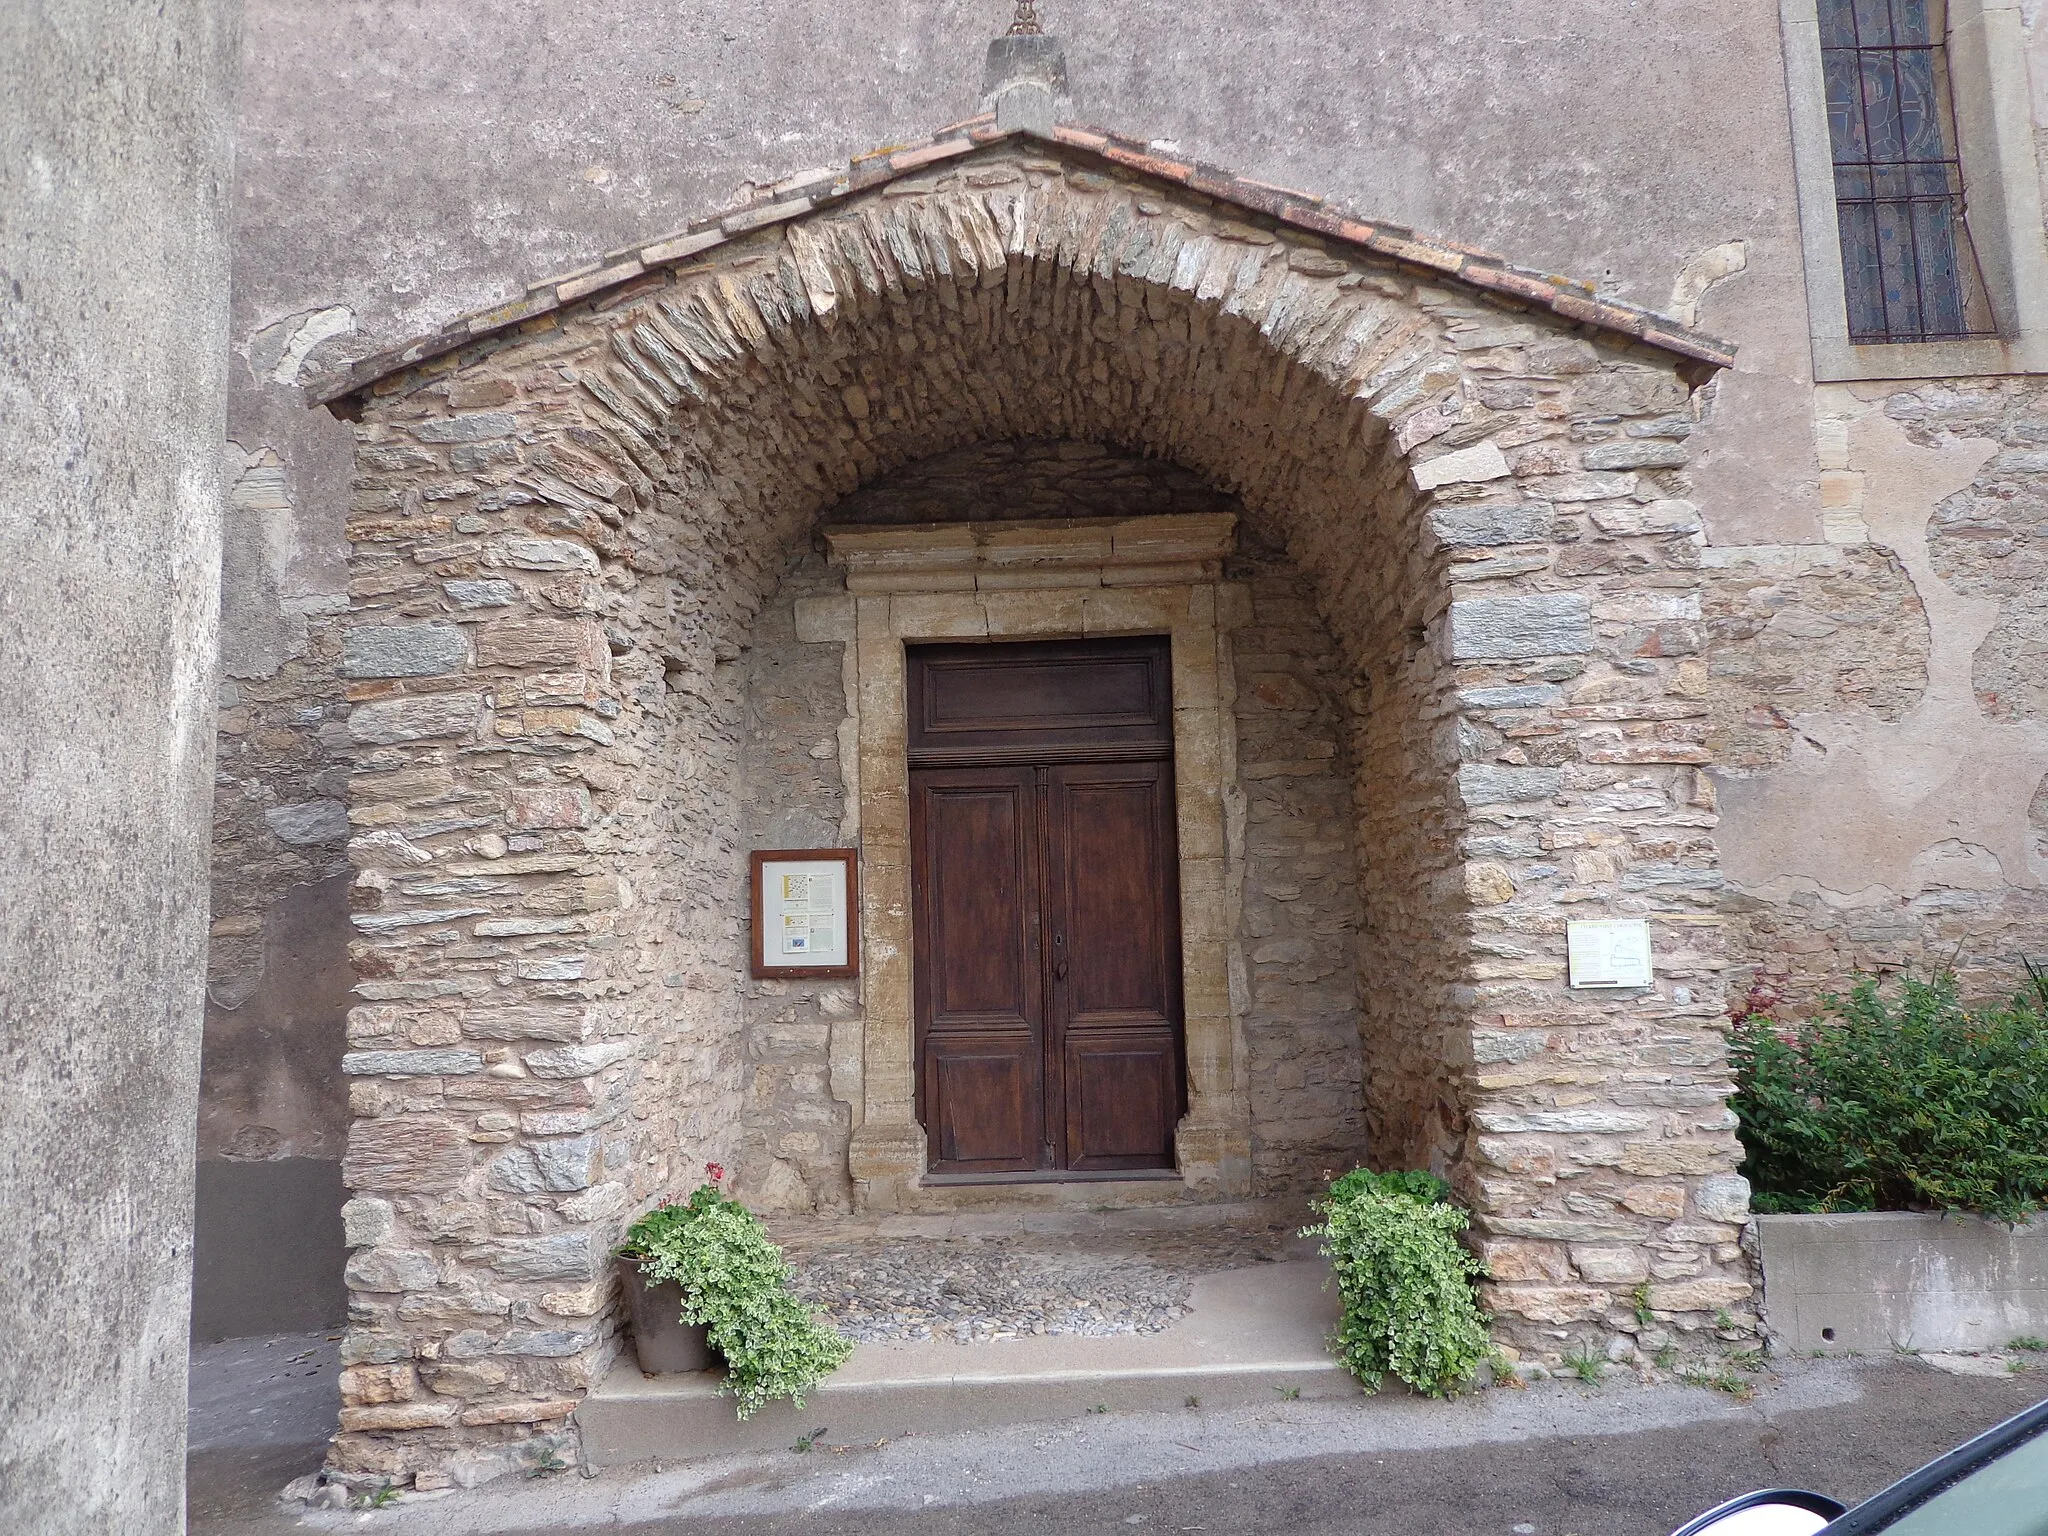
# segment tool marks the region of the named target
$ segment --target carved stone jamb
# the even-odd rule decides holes
[[[854,614],[863,939],[864,1069],[849,1162],[861,1205],[875,1211],[950,1205],[952,1197],[922,1187],[927,1136],[916,1118],[905,660],[905,642],[957,639],[1046,639],[1145,634],[1171,636],[1188,1107],[1176,1135],[1180,1183],[1132,1185],[1130,1200],[1239,1198],[1250,1190],[1250,1115],[1243,1066],[1242,1023],[1232,1002],[1225,805],[1236,771],[1227,629],[1218,615],[1238,610],[1221,578],[1221,561],[1234,545],[1234,515],[826,529],[831,562],[844,569]],[[1114,1186],[1089,1184],[1091,1204],[1120,1197]]]

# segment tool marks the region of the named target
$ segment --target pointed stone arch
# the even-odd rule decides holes
[[[1659,1314],[1698,1327],[1750,1295],[1729,1214],[1740,1204],[1721,1050],[1712,809],[1692,652],[1698,615],[1684,451],[1712,344],[1489,259],[1345,220],[1305,200],[1156,161],[1101,135],[1004,136],[983,125],[736,213],[362,366],[328,393],[360,415],[349,638],[360,1006],[350,1016],[356,1121],[347,1158],[356,1314],[339,1467],[401,1477],[554,1430],[617,1349],[607,1256],[624,1221],[732,1149],[740,1094],[733,995],[742,964],[735,660],[784,563],[840,498],[903,464],[995,437],[1080,438],[1176,461],[1231,492],[1308,575],[1348,675],[1364,932],[1360,970],[1372,1157],[1382,1166],[1433,1166],[1471,1203],[1507,1334],[1549,1348],[1604,1339],[1634,1314],[1620,1300],[1644,1280]],[[877,1204],[915,1202],[920,1152],[903,1053],[867,1054],[855,1172]],[[1659,945],[1660,987],[1617,994],[1566,988],[1563,923],[1570,915],[1649,916]],[[1182,1154],[1214,1170],[1186,1198],[1234,1193],[1232,1004],[1220,996]],[[863,805],[862,858],[886,892],[906,836],[885,795]],[[901,638],[887,572],[850,595],[854,632]],[[907,953],[868,953],[866,1004],[908,985]],[[965,589],[987,614],[1012,601],[974,574]],[[1110,586],[1192,589],[1164,570]]]

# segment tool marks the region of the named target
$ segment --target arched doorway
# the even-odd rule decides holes
[[[1711,826],[1672,657],[1635,637],[1689,582],[1683,550],[1599,509],[1676,496],[1692,365],[1712,347],[1568,287],[1068,128],[1041,140],[976,125],[712,222],[358,371],[363,417],[354,539],[358,997],[353,1017],[356,1359],[391,1369],[357,1384],[336,1456],[364,1470],[404,1470],[560,1420],[615,1347],[607,1251],[626,1217],[743,1143],[748,1071],[743,999],[746,656],[778,581],[842,497],[933,455],[1021,438],[1103,444],[1184,467],[1238,498],[1303,576],[1342,682],[1361,937],[1357,981],[1370,1155],[1451,1175],[1474,1207],[1507,1332],[1596,1338],[1633,1284],[1699,1327],[1749,1292],[1729,1231],[1688,1217],[1694,1186],[1734,1166],[1721,1095]],[[920,1110],[906,648],[924,643],[1170,635],[1187,1110],[1173,1132],[1177,1199],[1224,1196],[1253,1177],[1247,1013],[1229,959],[1231,771],[1198,760],[1226,752],[1223,559],[1187,547],[1199,517],[1166,516],[1022,557],[987,529],[833,533],[834,576],[791,621],[839,647],[852,706],[841,720],[869,920],[859,985],[828,1027],[829,1075],[848,1090],[847,1198],[882,1211],[937,1199]],[[1568,915],[1637,911],[1658,927],[1662,984],[1624,997],[1568,989],[1561,950]],[[1654,885],[1629,884],[1615,848],[1661,848]],[[1569,551],[1624,542],[1607,561]]]

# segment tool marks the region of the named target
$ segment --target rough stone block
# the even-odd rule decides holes
[[[1741,1156],[1735,1148],[1715,1143],[1671,1140],[1627,1143],[1616,1165],[1623,1171],[1640,1176],[1706,1174],[1728,1171]]]
[[[315,847],[337,842],[346,837],[350,826],[346,806],[337,800],[321,799],[301,803],[270,807],[264,811],[264,820],[280,841],[291,847]]]
[[[1590,1282],[1616,1285],[1637,1283],[1647,1278],[1648,1272],[1646,1258],[1638,1248],[1574,1245],[1571,1250],[1571,1259],[1580,1276]]]
[[[1552,798],[1561,791],[1563,779],[1562,770],[1485,764],[1463,764],[1457,772],[1457,785],[1461,803],[1468,808],[1498,804],[1518,803]]]
[[[589,1281],[596,1278],[603,1253],[594,1233],[575,1230],[537,1238],[507,1239],[497,1244],[484,1258],[494,1272],[508,1279]]]
[[[1513,597],[1467,599],[1451,603],[1446,626],[1448,659],[1454,662],[1519,659],[1586,654],[1593,649],[1590,603],[1580,593],[1536,593]]]
[[[1665,1284],[1652,1284],[1648,1297],[1650,1306],[1658,1311],[1679,1312],[1711,1312],[1734,1306],[1749,1300],[1755,1289],[1748,1281],[1709,1278]]]
[[[392,1233],[395,1223],[394,1209],[390,1202],[375,1197],[359,1195],[347,1201],[342,1208],[345,1243],[352,1248],[374,1247],[384,1243]]]
[[[489,578],[470,580],[451,580],[443,583],[443,589],[449,600],[462,609],[479,609],[513,605],[518,599],[518,589],[512,582],[502,579]]]
[[[1483,482],[1507,477],[1511,472],[1502,450],[1491,440],[1465,449],[1445,454],[1412,466],[1411,474],[1417,490],[1427,491],[1451,484]]]
[[[1604,1289],[1587,1286],[1494,1286],[1487,1289],[1495,1313],[1516,1315],[1534,1322],[1558,1324],[1601,1318],[1612,1303],[1612,1294]]]
[[[383,1293],[432,1289],[439,1281],[439,1267],[432,1253],[418,1250],[373,1248],[356,1253],[347,1264],[345,1274],[346,1283],[355,1290]]]
[[[340,1412],[340,1427],[345,1431],[364,1432],[410,1430],[450,1426],[457,1422],[458,1408],[454,1402],[428,1402],[345,1407]]]
[[[486,714],[481,695],[466,692],[356,704],[348,719],[349,738],[358,745],[384,745],[443,738],[475,740],[484,725]]]
[[[454,1049],[400,1050],[351,1052],[343,1056],[344,1073],[359,1076],[461,1076],[481,1072],[484,1064],[480,1054],[472,1050]]]
[[[469,442],[510,436],[516,431],[516,418],[511,412],[495,411],[417,422],[411,428],[413,436],[423,442],[446,443]]]
[[[459,626],[429,623],[408,625],[359,627],[349,630],[344,637],[340,675],[347,678],[396,678],[438,676],[462,670],[468,660],[468,640]]]
[[[1736,1174],[1725,1174],[1705,1179],[1693,1192],[1694,1211],[1704,1221],[1738,1225],[1748,1220],[1750,1213],[1751,1186],[1746,1178]]]
[[[1650,468],[1676,468],[1688,463],[1688,453],[1683,443],[1669,440],[1643,439],[1600,444],[1587,448],[1582,455],[1583,467],[1590,471],[1603,471]]]
[[[567,540],[536,538],[508,538],[495,545],[487,554],[486,563],[538,571],[568,571],[596,575],[600,569],[596,553],[585,545]]]
[[[533,670],[558,669],[598,672],[607,664],[608,654],[599,625],[587,620],[524,619],[492,621],[478,627],[476,642],[477,665]]]
[[[598,1044],[572,1046],[529,1053],[525,1059],[527,1067],[536,1077],[556,1079],[582,1078],[591,1076],[633,1054],[633,1046],[625,1042],[609,1042]]]
[[[409,1117],[358,1121],[352,1129],[343,1162],[343,1180],[351,1189],[381,1192],[424,1192],[454,1187],[468,1171],[468,1144],[462,1131],[445,1121]]]
[[[1540,543],[1549,541],[1554,511],[1547,503],[1496,503],[1446,506],[1433,509],[1429,516],[1429,529],[1438,542],[1450,549]]]
[[[1614,1134],[1643,1131],[1649,1123],[1645,1117],[1621,1111],[1576,1108],[1557,1110],[1477,1111],[1472,1118],[1482,1130],[1493,1133],[1542,1132],[1581,1134]]]
[[[567,1139],[542,1141],[529,1146],[513,1147],[491,1163],[489,1183],[494,1188],[517,1193],[572,1192],[588,1189],[594,1181],[598,1164],[598,1138],[588,1134]]]
[[[573,829],[588,826],[592,818],[592,804],[588,791],[579,786],[512,789],[507,795],[507,818],[509,826],[522,829]]]

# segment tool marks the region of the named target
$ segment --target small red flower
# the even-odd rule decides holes
[[[707,1162],[705,1166],[706,1171],[710,1178],[714,1182],[722,1181],[725,1176],[725,1170],[721,1164],[714,1162]]]

